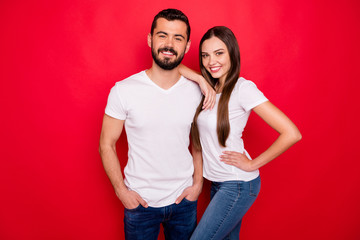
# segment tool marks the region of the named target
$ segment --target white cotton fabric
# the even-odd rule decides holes
[[[253,82],[243,78],[239,78],[230,97],[229,104],[229,110],[230,132],[229,136],[226,142],[226,148],[222,147],[219,143],[216,131],[218,104],[221,94],[217,94],[217,99],[215,107],[211,110],[203,111],[200,113],[197,121],[200,137],[200,141],[202,146],[203,162],[203,173],[205,178],[211,181],[221,182],[234,180],[249,181],[254,179],[259,176],[259,171],[246,172],[234,166],[226,164],[220,161],[220,155],[222,155],[224,151],[235,151],[243,153],[243,152],[251,159],[249,154],[245,151],[242,135],[252,109],[262,103],[268,101],[261,91],[256,86]]]
[[[124,124],[128,142],[128,161],[124,171],[125,178],[124,182],[129,189],[135,191],[152,207],[161,207],[173,204],[178,196],[182,193],[184,189],[192,185],[194,168],[192,156],[188,150],[190,129],[195,111],[201,100],[201,93],[197,84],[183,77],[173,86],[166,91],[157,85],[142,71],[122,81],[116,83],[109,95],[105,113],[114,118],[125,120]]]

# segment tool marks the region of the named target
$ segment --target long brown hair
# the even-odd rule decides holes
[[[218,103],[217,118],[217,131],[218,141],[221,146],[226,147],[226,141],[229,135],[230,131],[229,115],[228,106],[229,100],[232,92],[239,77],[240,71],[240,53],[238,44],[235,36],[232,31],[228,28],[224,26],[217,26],[210,29],[205,33],[200,42],[199,49],[199,58],[201,73],[213,88],[214,88],[219,79],[213,78],[209,72],[205,68],[202,61],[202,46],[205,40],[216,37],[222,41],[226,45],[230,58],[231,65],[226,77],[221,96]],[[204,96],[196,111],[191,129],[192,141],[195,148],[200,150],[201,147],[198,128],[197,123],[197,119],[202,109],[204,98]]]

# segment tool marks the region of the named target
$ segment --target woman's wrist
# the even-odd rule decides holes
[[[197,77],[196,82],[199,84],[203,83],[207,83],[206,79],[201,75],[199,74],[197,74]]]

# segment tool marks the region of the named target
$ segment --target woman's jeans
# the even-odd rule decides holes
[[[257,178],[248,182],[240,181],[212,182],[211,191],[211,200],[192,236],[190,240],[218,240],[227,239],[232,240],[239,239],[240,227],[242,219],[245,214],[254,202],[257,197],[260,190],[261,182],[260,177]]]

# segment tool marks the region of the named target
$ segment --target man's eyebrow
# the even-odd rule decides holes
[[[158,31],[160,32],[156,32],[156,34],[163,34],[168,36],[169,34],[163,31]],[[186,38],[181,34],[175,34],[176,37],[180,37],[184,39]]]
[[[155,33],[157,34],[161,34],[168,35],[166,32],[160,31]]]
[[[180,34],[175,34],[176,37],[180,37],[184,39],[186,38],[182,35]]]

